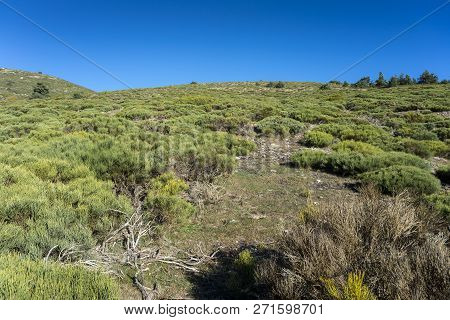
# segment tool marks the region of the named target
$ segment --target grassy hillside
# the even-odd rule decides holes
[[[450,125],[450,84],[408,85],[389,88],[355,88],[334,84],[325,87],[320,84],[291,82],[280,85],[263,82],[201,84],[99,93],[76,99],[69,95],[39,99],[0,99],[0,253],[16,253],[33,260],[49,259],[58,262],[85,264],[117,276],[122,298],[313,298],[448,299],[448,226],[450,207],[448,180]]]
[[[43,83],[49,90],[49,94],[53,96],[60,95],[66,95],[71,96],[75,93],[85,94],[93,92],[91,90],[52,76],[45,75],[41,73],[36,73],[18,70],[0,68],[0,97],[29,97],[33,94],[33,89],[38,82]]]

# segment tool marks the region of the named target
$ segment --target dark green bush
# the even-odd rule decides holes
[[[371,86],[372,85],[370,77],[363,77],[355,83],[353,85],[354,87],[361,88],[367,88]]]
[[[72,265],[65,265],[53,262],[35,261],[18,256],[9,254],[10,255],[0,255],[0,300],[106,300],[119,298],[119,287],[111,278],[96,271],[90,271],[80,266]]]
[[[38,82],[33,89],[32,98],[36,99],[43,98],[47,97],[49,95],[49,91],[48,87],[44,84],[40,82]]]
[[[305,145],[311,147],[318,147],[320,148],[328,146],[333,142],[333,136],[327,133],[319,131],[310,131],[306,133],[305,134],[301,142]]]
[[[389,167],[378,170],[365,173],[360,176],[362,180],[367,183],[372,183],[380,187],[385,193],[394,194],[406,190],[421,194],[431,194],[437,192],[440,188],[439,180],[434,177],[430,172],[411,166],[394,165]]]
[[[285,86],[285,85],[282,81],[278,81],[274,86],[276,88],[284,88]]]

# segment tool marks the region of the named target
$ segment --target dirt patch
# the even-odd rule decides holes
[[[288,163],[290,156],[301,148],[299,141],[303,137],[303,133],[302,133],[284,138],[278,137],[271,137],[273,138],[265,137],[259,138],[254,141],[257,149],[247,156],[238,157],[238,171],[260,172],[266,170],[276,164]]]

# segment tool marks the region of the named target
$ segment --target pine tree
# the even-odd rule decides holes
[[[394,76],[391,77],[389,81],[389,87],[394,87],[399,85],[399,79],[398,77],[394,75]]]
[[[386,86],[386,79],[385,81],[384,76],[382,72],[379,72],[379,74],[378,78],[375,82],[375,85],[380,88]]]
[[[419,78],[418,83],[421,84],[431,84],[438,83],[438,78],[435,74],[431,73],[427,70],[425,70],[421,75]]]
[[[412,78],[407,74],[405,77],[405,85],[410,85],[414,84],[414,82]]]
[[[39,81],[33,89],[32,98],[43,98],[49,95],[49,89],[42,83],[40,82]]]
[[[357,81],[353,86],[359,88],[365,88],[370,87],[372,83],[371,82],[370,77],[366,76],[368,77],[364,77]]]

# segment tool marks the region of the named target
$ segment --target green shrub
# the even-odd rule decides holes
[[[90,271],[80,266],[72,265],[64,265],[52,262],[36,261],[20,257],[16,255],[0,255],[0,300],[106,300],[119,298],[119,287],[111,278],[96,271]]]
[[[426,197],[426,199],[430,205],[446,219],[449,224],[450,222],[450,192],[448,191],[442,191],[442,192],[430,195]]]
[[[394,194],[406,190],[421,194],[431,194],[437,192],[440,188],[439,180],[434,177],[430,172],[411,166],[406,166],[396,165],[375,171],[365,173],[360,176],[362,180],[367,183],[372,183],[380,187],[385,193]]]
[[[332,146],[332,149],[339,152],[356,152],[360,153],[364,155],[373,155],[378,154],[384,152],[381,148],[374,146],[370,144],[358,141],[349,140],[345,140],[345,141],[340,142]]]
[[[446,166],[439,167],[436,171],[436,176],[443,182],[441,183],[450,184],[450,165],[446,165]]]
[[[211,96],[201,95],[188,95],[180,97],[178,102],[182,104],[190,104],[198,106],[201,106],[214,103],[216,100],[215,98]]]
[[[328,146],[333,142],[333,136],[327,133],[319,131],[310,131],[306,133],[305,134],[301,142],[305,145],[311,147],[318,147],[320,148]]]
[[[25,164],[26,167],[42,180],[53,182],[61,182],[66,183],[72,180],[80,178],[85,178],[92,175],[92,173],[86,166],[82,165],[75,165],[67,161],[54,159],[38,159],[37,161],[30,163]]]
[[[430,166],[428,162],[414,155],[402,152],[384,152],[368,157],[369,166],[368,164],[368,170],[373,170],[381,168],[388,167],[394,165],[398,165],[413,166],[418,168],[430,170]]]
[[[321,169],[324,163],[326,162],[328,155],[324,152],[320,150],[304,150],[295,153],[291,156],[290,160],[293,165],[297,167],[310,168],[317,169]]]
[[[240,297],[244,298],[248,295],[248,291],[254,284],[254,274],[256,266],[256,262],[251,251],[249,249],[245,249],[240,252],[233,262],[233,263],[228,273],[228,277],[226,282],[226,286],[227,290],[231,293],[233,297]]]
[[[289,112],[289,117],[296,120],[300,122],[310,123],[314,124],[327,123],[333,121],[338,117],[341,116],[342,111],[339,108],[326,106],[327,107],[320,107],[307,105],[303,106],[296,108]]]
[[[437,134],[429,129],[425,124],[417,123],[412,123],[414,124],[410,124],[404,125],[400,128],[396,130],[396,134],[402,137],[411,138],[417,140],[438,140],[438,138]]]
[[[429,169],[428,163],[416,156],[400,152],[386,152],[376,153],[372,155],[365,155],[359,152],[351,151],[333,152],[328,154],[321,151],[311,150],[304,150],[294,153],[291,157],[291,161],[294,166],[301,167],[305,167],[345,176],[353,176],[365,172],[379,169],[395,165],[400,165],[413,166],[424,169]]]
[[[343,284],[337,284],[335,279],[322,279],[326,290],[331,298],[339,300],[374,300],[375,298],[374,294],[370,290],[364,283],[364,273],[360,272],[352,272],[348,274],[346,282]]]
[[[185,135],[174,136],[170,139],[168,148],[162,144],[161,149],[163,159],[171,158],[169,159],[174,162],[174,169],[179,176],[186,180],[193,180],[210,181],[219,175],[231,173],[235,166],[236,162],[236,156],[246,155],[256,147],[254,143],[236,136],[221,132],[209,132],[192,137]],[[168,151],[172,153],[168,156],[163,153]]]
[[[4,165],[0,169],[0,232],[5,238],[0,241],[0,253],[14,251],[36,258],[45,257],[51,248],[55,247],[51,254],[57,255],[64,250],[75,247],[81,251],[90,249],[116,224],[118,217],[110,211],[114,209],[126,212],[131,212],[131,206],[128,200],[122,196],[115,196],[112,183],[100,181],[91,176],[76,178],[65,183],[58,182],[54,183],[40,179],[29,171],[23,168],[14,168]]]
[[[278,81],[274,86],[276,88],[284,88],[285,86],[285,85],[282,81]]]
[[[242,276],[248,278],[252,278],[255,267],[255,263],[254,259],[250,250],[246,249],[239,253],[238,257],[234,262],[234,264],[236,268]]]
[[[145,202],[145,207],[159,223],[164,223],[176,221],[177,222],[184,222],[194,213],[194,207],[180,196],[182,192],[186,191],[188,189],[188,185],[183,180],[176,178],[173,173],[166,173],[156,178],[151,180],[149,190]]]
[[[345,176],[352,176],[365,171],[369,170],[371,165],[370,160],[360,153],[356,152],[334,152],[329,154],[326,160],[321,169],[327,172]]]
[[[312,130],[315,131],[321,131],[326,132],[342,140],[351,140],[365,142],[381,148],[388,151],[392,149],[394,139],[391,134],[382,128],[373,125],[365,124],[358,125],[352,124],[322,124]]]
[[[74,92],[76,93],[72,93],[74,94],[72,95],[73,99],[81,99],[83,98],[83,94],[78,92]]]
[[[253,112],[252,119],[256,121],[260,121],[267,117],[276,116],[280,113],[278,109],[271,105],[264,105],[262,106],[257,106]]]
[[[417,140],[405,138],[405,139],[400,140],[399,145],[399,150],[409,153],[411,153],[423,158],[428,158],[432,156],[447,156],[449,152],[449,146],[445,143],[441,141],[437,140]]]
[[[280,117],[281,116],[272,116],[263,119],[256,124],[255,129],[258,133],[261,133],[268,136],[273,135],[277,135],[286,136],[290,134],[296,134],[300,132],[304,127],[302,123],[293,119]]]

